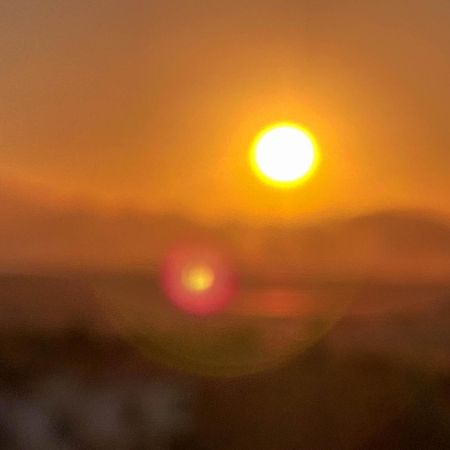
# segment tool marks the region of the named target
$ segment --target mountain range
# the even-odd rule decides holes
[[[401,210],[384,210],[354,217],[324,220],[320,223],[306,225],[299,220],[298,224],[256,226],[242,223],[205,225],[177,216],[157,215],[137,210],[117,210],[113,212],[93,206],[78,206],[40,201],[37,196],[17,192],[0,185],[0,270],[6,272],[80,268],[87,269],[124,269],[137,268],[154,271],[168,249],[177,243],[188,242],[219,247],[225,251],[241,273],[271,279],[293,279],[304,276],[343,277],[370,277],[393,280],[415,280],[450,281],[450,223],[447,218],[427,211]]]

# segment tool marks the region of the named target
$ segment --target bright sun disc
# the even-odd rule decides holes
[[[270,184],[280,187],[292,187],[299,184],[310,176],[313,172],[317,164],[318,157],[314,138],[305,130],[295,124],[285,123],[281,123],[270,127],[264,130],[256,139],[251,152],[251,164],[256,174],[264,181]]]

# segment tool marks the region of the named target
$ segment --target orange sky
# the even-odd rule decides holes
[[[338,2],[279,0],[204,2],[193,1],[53,1],[29,2],[20,0],[0,5],[0,174],[24,183],[36,183],[59,196],[83,198],[116,205],[136,206],[158,212],[178,212],[203,219],[247,220],[258,219],[282,220],[317,217],[392,207],[427,207],[450,213],[450,134],[447,122],[450,115],[450,6],[445,0],[342,1]],[[296,121],[312,131],[321,145],[322,163],[314,178],[297,190],[279,192],[261,184],[251,173],[246,157],[253,138],[265,125],[282,120]]]

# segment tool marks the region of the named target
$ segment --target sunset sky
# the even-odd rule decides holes
[[[450,26],[450,3],[446,0],[414,0],[332,1],[314,0],[194,1],[127,1],[19,0],[0,3],[0,176],[18,188],[42,190],[42,196],[122,207],[136,207],[158,213],[178,213],[203,220],[295,220],[397,207],[429,208],[450,214]],[[293,121],[311,130],[319,143],[322,160],[317,172],[304,186],[288,191],[279,191],[260,182],[248,166],[248,154],[253,139],[266,125],[283,120]]]

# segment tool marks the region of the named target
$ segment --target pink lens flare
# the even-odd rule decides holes
[[[235,293],[236,285],[236,280],[230,264],[222,252],[217,249],[205,246],[185,245],[176,247],[168,252],[161,267],[161,283],[164,292],[172,303],[180,309],[192,315],[203,316],[215,314],[226,308]]]

